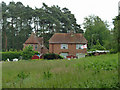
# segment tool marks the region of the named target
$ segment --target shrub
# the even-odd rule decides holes
[[[105,46],[104,48],[99,42],[98,40],[95,46],[94,44],[92,47],[92,49],[97,50],[105,50]]]
[[[113,54],[117,53],[118,52],[114,49],[110,49],[110,53]]]
[[[23,49],[22,55],[23,59],[27,60],[30,59],[31,59],[31,57],[37,52],[33,51],[33,47],[29,45],[27,46]]]
[[[105,50],[105,48],[103,46],[99,45],[95,45],[91,48],[99,50]]]
[[[48,71],[49,72],[44,72],[44,78],[47,79],[51,78],[52,77],[52,73]]]
[[[34,51],[34,54],[37,55],[40,53],[38,51]]]
[[[31,73],[21,72],[16,76],[21,79],[20,82],[20,89],[22,84],[23,84],[23,80],[27,78],[30,74]]]
[[[43,55],[44,59],[49,59],[47,60],[54,59],[63,59],[63,57],[57,54],[51,53],[47,53],[49,54],[45,54]]]
[[[0,52],[1,53],[2,53],[2,60],[5,60],[3,61],[7,60],[8,57],[10,60],[11,60],[15,58],[19,58],[21,55],[21,51],[17,52],[18,51],[7,51],[9,52]]]

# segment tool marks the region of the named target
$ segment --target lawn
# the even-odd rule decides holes
[[[26,60],[15,62],[4,62],[2,65],[2,87],[5,88],[119,88],[118,81],[118,54],[106,54],[108,55],[93,56],[79,59],[67,60],[32,60],[24,61]]]

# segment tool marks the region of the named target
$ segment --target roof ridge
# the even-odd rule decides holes
[[[87,41],[82,33],[76,33],[72,34],[75,36],[71,36],[71,33],[56,33],[49,39],[49,43],[87,43]]]
[[[36,35],[36,33],[32,32],[28,39],[25,41],[25,44],[35,44],[39,43],[38,39]]]

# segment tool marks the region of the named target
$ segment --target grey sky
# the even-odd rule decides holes
[[[13,1],[17,2],[18,1],[22,2],[25,6],[28,5],[33,8],[38,7],[36,8],[41,8],[42,6],[42,4],[43,2],[47,4],[48,6],[57,5],[62,8],[66,7],[67,8],[73,13],[71,14],[74,14],[77,20],[78,25],[79,24],[82,24],[84,20],[84,17],[91,15],[93,15],[93,14],[98,16],[103,20],[105,21],[106,20],[110,23],[108,24],[112,26],[109,27],[113,27],[112,23],[112,19],[116,16],[118,15],[118,4],[119,0],[14,0]],[[8,4],[11,1],[13,0],[11,0],[2,0]]]

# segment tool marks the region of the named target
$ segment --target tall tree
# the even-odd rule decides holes
[[[114,27],[112,31],[112,49],[115,51],[113,52],[117,52],[120,51],[120,43],[119,45],[120,41],[120,15],[118,16],[116,16],[113,20]]]
[[[97,41],[98,40],[101,46],[102,44],[102,47],[105,43],[105,40],[108,40],[110,35],[110,30],[109,32],[108,27],[107,23],[106,23],[99,18],[98,16],[93,15],[88,17],[87,16],[84,20],[84,23],[83,23],[85,31],[85,34],[84,35],[88,41],[88,47],[91,48],[92,48],[93,45],[96,45]]]
[[[2,25],[2,49],[3,47],[6,51],[7,47],[7,37],[6,32],[7,34],[7,28],[6,28],[8,23],[7,22],[8,12],[6,3],[2,2],[2,21],[1,19]]]
[[[2,12],[3,19],[2,28],[3,38],[2,42],[3,40],[3,49],[22,49],[23,45],[23,44],[28,37],[29,33],[33,32],[32,31],[30,20],[33,18],[29,15],[32,15],[30,14],[32,10],[29,6],[25,7],[21,2],[14,3],[16,2],[10,2],[7,6],[3,1],[2,3],[2,8],[3,8],[2,10],[3,14]]]
[[[7,5],[3,1],[2,3],[3,11],[2,9],[3,15],[2,25],[3,29],[3,49],[18,49],[18,50],[23,48],[23,44],[27,38],[28,38],[32,31],[34,31],[36,32],[38,36],[42,36],[44,38],[45,44],[48,47],[49,44],[48,41],[53,34],[56,33],[66,33],[71,31],[69,30],[73,30],[76,33],[82,33],[83,31],[80,26],[80,25],[76,23],[76,19],[69,9],[65,8],[62,9],[58,6],[52,5],[54,6],[48,7],[44,2],[43,5],[41,8],[37,8],[33,9],[32,8],[28,6],[24,6],[21,2],[16,2],[16,3],[12,1]]]

